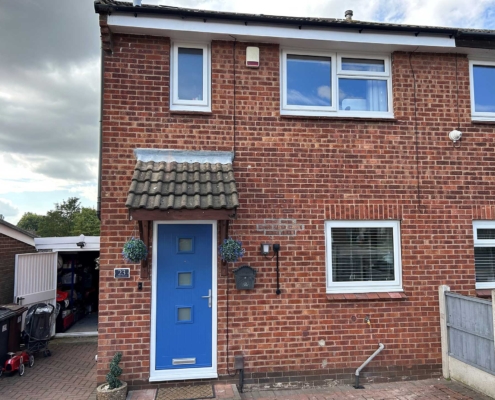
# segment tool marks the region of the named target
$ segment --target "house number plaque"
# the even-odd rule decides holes
[[[130,268],[114,268],[114,278],[130,278]]]

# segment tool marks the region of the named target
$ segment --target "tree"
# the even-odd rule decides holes
[[[67,220],[63,218],[62,213],[58,210],[52,210],[47,212],[46,216],[42,220],[39,226],[37,234],[42,237],[55,237],[70,236],[70,230],[69,225]]]
[[[100,223],[97,217],[95,209],[89,208],[81,208],[79,198],[75,197],[71,197],[61,203],[55,203],[55,209],[47,212],[46,217],[32,213],[25,213],[17,225],[21,228],[35,232],[38,236],[45,237],[78,236],[82,234],[89,236],[98,236],[100,231]]]
[[[78,236],[83,233],[86,236],[100,236],[100,222],[97,216],[96,210],[92,208],[81,207],[81,213],[75,214],[74,219],[72,230],[72,236]]]
[[[25,212],[17,224],[18,227],[20,228],[31,232],[37,234],[40,225],[42,220],[43,220],[44,216],[29,212]]]

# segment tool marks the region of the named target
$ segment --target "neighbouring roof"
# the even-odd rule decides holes
[[[5,226],[16,231],[32,238],[35,238],[39,236],[31,232],[18,227],[4,220],[0,219],[0,224]]]
[[[472,35],[478,35],[490,37],[492,41],[495,34],[495,30],[474,29],[447,27],[426,26],[389,23],[370,22],[364,21],[329,18],[295,17],[225,12],[156,5],[142,4],[142,7],[134,7],[132,2],[127,2],[112,0],[95,0],[95,11],[102,14],[114,12],[125,12],[149,14],[176,15],[184,18],[191,17],[193,18],[238,20],[248,23],[249,21],[273,24],[295,24],[301,26],[316,26],[332,28],[351,29],[371,29],[376,30],[399,31],[447,34],[455,36]]]
[[[225,152],[190,152],[170,150],[160,151],[156,150],[139,149],[135,151],[138,159],[134,172],[127,199],[126,206],[131,209],[161,210],[224,209],[236,209],[239,205],[238,196],[230,154]]]
[[[30,245],[34,246],[34,241],[33,239],[39,236],[31,232],[18,227],[4,220],[0,219],[0,233]]]

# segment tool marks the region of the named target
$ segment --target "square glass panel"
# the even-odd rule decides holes
[[[178,251],[181,253],[185,252],[190,253],[193,251],[193,239],[191,238],[179,238],[178,241]]]
[[[179,272],[178,275],[178,286],[181,287],[191,287],[192,285],[192,272]]]
[[[287,105],[316,106],[325,106],[329,107],[332,105],[331,72],[331,57],[308,56],[300,55],[287,55],[287,86],[286,91],[287,101]]]
[[[203,71],[203,49],[178,47],[178,100],[203,100],[203,82],[204,76]]]
[[[388,111],[388,103],[387,80],[370,79],[361,79],[339,78],[339,110],[352,111],[380,111],[384,112]]]
[[[362,228],[357,227],[353,228],[331,228],[332,250],[332,276],[334,282],[342,282],[383,281],[390,281],[395,279],[394,265],[393,228],[385,227],[376,228],[366,227]]]
[[[384,60],[367,59],[351,58],[342,58],[341,65],[341,69],[345,71],[345,70],[350,71],[360,71],[381,72],[385,72],[385,64]]]
[[[192,312],[191,311],[191,307],[178,307],[177,310],[177,319],[179,322],[190,321],[191,321]]]
[[[495,66],[473,65],[474,104],[475,112],[495,112]]]

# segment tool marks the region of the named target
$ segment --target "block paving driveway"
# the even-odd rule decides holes
[[[41,354],[37,356],[33,368],[26,367],[24,376],[4,374],[0,379],[0,400],[96,400],[96,364],[94,357],[97,351],[96,338],[79,338],[77,339],[57,339],[48,344],[53,356],[44,358]],[[358,390],[346,385],[287,390],[261,390],[253,386],[247,386],[245,392],[239,395],[236,390],[223,391],[225,384],[216,385],[218,400],[225,400],[229,397],[233,400],[345,400],[349,399],[378,400],[448,400],[490,400],[490,398],[471,390],[460,384],[439,379],[432,379],[421,381],[388,383],[384,384],[368,384],[364,390]],[[155,390],[129,392],[128,399],[155,400]]]

